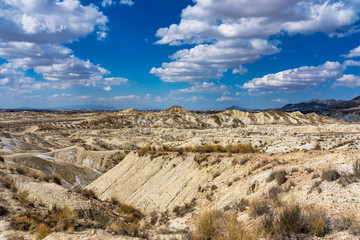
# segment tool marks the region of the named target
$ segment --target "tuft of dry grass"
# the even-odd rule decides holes
[[[269,201],[270,200],[265,199],[261,198],[263,199],[253,199],[253,200],[249,202],[250,214],[253,217],[261,216],[269,213],[271,209],[271,205]]]
[[[236,218],[236,216],[229,214],[225,214],[219,211],[212,210],[201,213],[198,217],[196,224],[196,230],[190,234],[189,240],[248,240],[257,239],[257,236],[253,233],[244,228],[242,224]]]
[[[270,174],[267,180],[267,182],[272,182],[270,181],[277,180],[275,181],[279,184],[277,185],[281,185],[287,181],[286,174],[287,176],[287,172],[284,170],[277,170],[279,171],[275,171]]]
[[[218,153],[254,153],[259,152],[259,149],[258,149],[250,144],[237,144],[233,145],[231,144],[226,146],[209,144],[204,144],[206,145],[200,146],[175,147],[164,146],[157,148],[154,146],[150,146],[150,145],[140,148],[138,152],[139,156],[143,156],[147,153],[152,152],[153,154],[157,151],[170,152],[179,152],[177,153],[182,154],[185,152],[211,153],[217,152]]]
[[[340,174],[337,170],[331,169],[327,168],[329,169],[324,169],[322,170],[321,179],[323,180],[330,181],[334,181],[340,178],[341,175]]]
[[[42,223],[40,223],[35,232],[35,235],[37,239],[42,239],[46,237],[49,233],[50,232],[50,228],[46,225]]]
[[[356,160],[354,161],[352,167],[353,165],[353,172],[356,178],[359,179],[360,177],[360,161],[358,160]]]

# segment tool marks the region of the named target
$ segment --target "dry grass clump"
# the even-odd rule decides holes
[[[241,212],[246,210],[246,209],[249,205],[250,202],[248,202],[250,201],[244,198],[240,199],[239,201],[235,202],[234,206],[237,210],[241,211]]]
[[[352,234],[356,236],[360,235],[360,223],[357,219],[353,212],[343,212],[336,221],[337,229],[341,231],[348,230],[350,234]]]
[[[186,203],[182,206],[177,206],[173,208],[173,212],[175,213],[177,217],[182,217],[186,214],[193,211],[196,205],[196,200],[194,197],[190,203]]]
[[[207,145],[199,146],[175,147],[164,146],[157,148],[154,146],[146,146],[141,148],[138,152],[139,156],[143,156],[147,153],[151,152],[153,153],[157,151],[172,152],[178,152],[180,155],[184,152],[188,152],[209,153],[215,153],[213,152],[222,153],[254,153],[259,152],[259,149],[258,149],[250,144],[238,144],[232,145],[232,144],[225,146],[220,145],[206,144]]]
[[[57,208],[51,211],[50,210],[46,213],[42,213],[34,211],[27,211],[17,214],[10,219],[11,224],[14,229],[24,231],[35,231],[42,235],[46,232],[48,233],[52,231],[62,231],[73,232],[77,223],[78,217],[78,213],[66,206],[63,209]]]
[[[262,234],[268,238],[275,239],[283,239],[282,236],[295,236],[298,234],[303,234],[314,235],[318,237],[323,237],[328,230],[328,224],[325,213],[323,211],[312,208],[307,209],[303,209],[299,204],[292,202],[290,203],[283,203],[278,209],[274,209],[264,216],[261,220],[259,225],[259,229]]]
[[[225,214],[219,211],[211,210],[213,211],[206,211],[199,215],[196,225],[196,230],[190,234],[189,239],[192,240],[228,240],[226,239],[232,240],[241,239],[245,240],[249,239],[257,239],[257,236],[244,228],[241,223],[237,220],[235,216],[230,214]]]
[[[48,234],[49,234],[50,230],[48,226],[42,223],[40,224],[39,225],[35,233],[36,238],[41,239],[45,238]]]
[[[118,210],[123,217],[128,221],[133,222],[137,221],[144,217],[144,215],[141,211],[137,209],[132,205],[127,204],[123,203],[118,203]]]
[[[323,180],[330,181],[334,181],[340,178],[340,176],[341,176],[339,172],[333,169],[329,169],[329,168],[327,169],[323,169],[321,176],[322,181]]]
[[[360,161],[358,160],[356,160],[354,161],[352,167],[353,165],[353,173],[358,180],[360,177]]]
[[[4,176],[1,176],[0,174],[0,181],[5,187],[6,188],[12,191],[12,192],[16,192],[17,191],[17,187],[15,185],[14,181],[8,177]]]
[[[13,194],[13,199],[17,200],[21,204],[27,204],[29,202],[28,199],[29,192],[25,190],[18,190],[17,192]]]
[[[271,204],[269,200],[263,198],[261,199],[253,199],[253,200],[249,202],[250,214],[253,217],[261,216],[270,212],[271,208]]]
[[[83,188],[80,186],[75,186],[72,190],[75,192],[80,194],[89,199],[98,199],[94,191],[89,189]]]
[[[277,180],[275,181],[279,184],[277,185],[281,185],[287,181],[286,174],[287,176],[287,172],[284,170],[277,170],[279,171],[275,171],[270,174],[267,180],[267,182],[272,182],[270,181]]]

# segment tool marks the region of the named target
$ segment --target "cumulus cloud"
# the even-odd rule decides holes
[[[227,96],[223,96],[221,97],[216,99],[216,101],[220,102],[227,101],[236,101],[241,99],[239,98],[235,98]]]
[[[360,46],[352,50],[346,55],[344,55],[344,57],[349,58],[360,57]]]
[[[181,50],[172,56],[173,61],[169,63],[163,63],[161,68],[152,68],[150,72],[160,77],[165,82],[195,82],[221,78],[224,72],[230,69],[235,74],[241,74],[246,73],[246,69],[241,66],[244,64],[254,62],[263,56],[276,53],[280,50],[275,43],[267,41],[270,36],[285,32],[289,34],[308,34],[316,32],[324,32],[330,35],[352,33],[356,31],[352,25],[359,20],[360,4],[352,0],[343,1],[337,0],[328,1],[308,0],[275,0],[271,1],[265,0],[194,0],[195,4],[187,7],[182,12],[180,22],[158,30],[156,34],[159,39],[156,43],[173,45],[196,44],[194,48]]]
[[[346,74],[348,75],[343,75],[342,77],[337,79],[337,80],[333,85],[334,87],[338,87],[338,86],[354,88],[356,87],[360,87],[360,76],[358,76],[351,74]]]
[[[343,86],[349,85],[345,83],[356,82],[354,78],[350,79],[350,78],[343,79],[344,75],[343,73],[347,66],[357,65],[357,62],[353,61],[345,61],[342,65],[338,62],[326,62],[325,64],[318,66],[304,66],[299,68],[291,69],[279,72],[275,74],[270,74],[266,75],[261,78],[255,78],[248,82],[243,85],[242,88],[246,89],[250,92],[257,92],[262,93],[278,91],[292,91],[296,90],[307,89],[318,86],[319,84],[324,82],[328,80],[336,80],[342,82]],[[336,84],[341,85],[340,82]]]
[[[135,95],[129,95],[125,96],[118,96],[114,97],[114,100],[128,100],[139,99],[142,97]]]
[[[118,2],[114,0],[103,0],[101,3],[102,6],[105,7],[106,7],[118,4],[121,5],[125,5],[130,6],[134,5],[134,1],[130,0],[121,0]]]
[[[229,69],[239,68],[241,64],[253,62],[265,55],[273,54],[279,51],[277,47],[270,44],[265,40],[255,39],[251,40],[232,40],[220,41],[214,44],[200,44],[189,50],[187,49],[177,51],[172,57],[175,61],[168,63],[163,63],[161,68],[152,68],[150,72],[160,77],[162,81],[169,82],[202,82],[211,79],[218,79],[222,77],[224,72],[225,72]]]
[[[102,6],[105,7],[110,6],[116,3],[111,0],[103,0],[101,3]]]
[[[280,103],[285,103],[290,102],[286,99],[272,99],[271,102]]]
[[[92,4],[84,7],[79,0],[66,0],[62,1],[42,0],[35,1],[23,0],[11,1],[13,0],[4,0],[1,2],[0,15],[0,39],[7,41],[20,41],[42,43],[47,43],[68,42],[87,35],[97,29],[102,32],[107,30],[106,24],[108,21],[107,17],[100,12],[96,6]]]
[[[132,0],[121,0],[120,3],[120,4],[125,5],[131,6],[135,4],[134,3]]]
[[[5,0],[0,3],[0,57],[8,62],[1,65],[0,87],[5,90],[20,93],[48,89],[63,89],[75,86],[97,86],[106,88],[112,85],[119,85],[124,83],[124,78],[103,78],[111,72],[92,63],[88,60],[83,60],[75,57],[72,50],[64,46],[63,43],[68,43],[85,36],[93,32],[97,33],[99,39],[106,37],[108,19],[95,5],[91,4],[87,6],[82,5],[79,0],[67,0],[59,1],[43,0],[35,1],[21,0],[15,1]],[[49,82],[40,81],[25,76],[25,72],[30,69],[41,76]]]

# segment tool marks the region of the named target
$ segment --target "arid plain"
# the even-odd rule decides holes
[[[208,239],[358,239],[360,232],[360,123],[325,117],[312,113],[272,111],[250,112],[231,110],[216,113],[204,112],[191,112],[177,106],[160,112],[143,112],[132,109],[116,112],[0,112],[0,239]]]

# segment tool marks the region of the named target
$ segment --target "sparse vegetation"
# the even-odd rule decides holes
[[[217,145],[205,144],[207,145],[199,146],[178,147],[174,147],[164,146],[156,148],[155,146],[147,146],[140,148],[138,152],[139,156],[142,156],[149,152],[151,153],[159,151],[168,152],[177,152],[181,154],[184,152],[188,152],[209,153],[253,153],[259,152],[259,149],[258,149],[250,144],[240,144],[223,146],[221,145]]]
[[[266,199],[253,199],[253,200],[249,202],[250,214],[252,217],[261,216],[270,212],[271,206],[270,202]]]
[[[259,229],[261,229],[262,234],[268,237],[271,236],[271,239],[278,239],[282,236],[298,234],[309,234],[314,235],[320,237],[324,236],[328,228],[328,223],[326,220],[326,216],[323,211],[312,208],[309,210],[304,209],[298,204],[294,202],[289,203],[282,203],[278,210],[274,210],[274,209],[265,215],[260,222]]]
[[[279,171],[275,171],[270,174],[267,180],[267,182],[272,182],[270,181],[276,180],[277,184],[280,185],[281,185],[287,181],[286,174],[287,176],[287,172],[284,170],[277,170]]]
[[[321,176],[322,181],[323,180],[330,181],[334,181],[340,178],[341,175],[336,170],[327,168],[328,169],[323,169]]]
[[[42,223],[37,227],[36,233],[35,231],[35,236],[40,239],[42,239],[46,237],[49,233],[50,230],[48,226]]]
[[[190,203],[186,203],[182,206],[177,206],[173,208],[173,212],[175,213],[177,217],[182,217],[186,214],[193,211],[195,206],[196,206],[196,200],[194,197]]]
[[[226,239],[233,240],[239,239],[244,240],[257,239],[257,236],[243,227],[242,223],[238,221],[234,215],[229,214],[225,214],[219,211],[214,210],[201,213],[198,217],[196,225],[196,230],[190,234],[189,240],[222,240]]]

